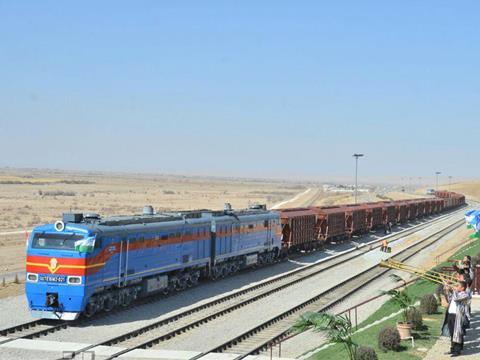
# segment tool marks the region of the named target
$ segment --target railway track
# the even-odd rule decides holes
[[[362,255],[366,252],[379,248],[375,246],[370,249],[364,247],[348,253],[329,258],[322,262],[311,264],[262,282],[212,300],[183,312],[163,319],[143,327],[99,343],[90,345],[78,351],[77,354],[94,348],[98,346],[118,346],[126,348],[114,354],[109,358],[114,358],[136,349],[150,347],[179,335],[208,322],[245,306],[307,279],[335,266]],[[433,224],[429,222],[391,235],[388,239],[391,243]],[[457,211],[434,220],[435,223],[442,221],[449,217],[457,215]]]
[[[21,338],[26,339],[33,339],[54,332],[59,331],[68,327],[68,322],[55,320],[39,319],[40,320],[35,320],[11,327],[1,330],[0,331],[0,336],[8,337],[9,338],[2,341],[0,341],[0,345],[4,344],[11,341]]]
[[[322,293],[316,295],[296,306],[268,320],[257,326],[246,331],[240,335],[196,356],[192,360],[198,359],[209,353],[224,352],[239,354],[234,360],[242,359],[251,354],[257,354],[267,349],[270,343],[287,336],[292,326],[298,319],[300,313],[312,311],[318,312],[327,311],[332,307],[340,303],[343,299],[384,274],[391,270],[380,267],[376,265]],[[428,247],[438,241],[446,235],[461,226],[465,221],[460,220],[412,245],[405,249],[400,253],[392,257],[397,260],[404,261],[412,257],[420,251]]]

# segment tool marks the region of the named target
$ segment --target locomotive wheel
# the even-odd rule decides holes
[[[89,302],[86,307],[84,312],[86,317],[89,318],[90,318],[94,315],[96,311],[96,307],[95,304]]]
[[[190,288],[194,285],[192,277],[190,274],[186,274],[184,277],[184,282],[185,280],[186,287]]]
[[[221,271],[221,278],[225,278],[228,274],[228,270],[226,266],[223,266],[220,271]]]
[[[105,299],[104,304],[104,309],[106,312],[110,312],[115,306],[116,305],[114,300],[111,298],[109,297]]]
[[[175,286],[175,290],[178,292],[185,290],[187,286],[185,279],[185,278],[181,277],[176,283]]]
[[[124,294],[124,295],[121,302],[122,307],[126,307],[125,308],[129,306],[130,305],[132,301],[132,297],[128,294]]]
[[[168,287],[167,287],[162,290],[162,293],[165,297],[166,296],[170,293],[171,289],[169,285]]]

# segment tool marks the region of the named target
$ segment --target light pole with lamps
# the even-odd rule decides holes
[[[355,157],[356,166],[355,169],[355,204],[357,204],[357,199],[358,181],[358,160],[359,158],[364,156],[364,154],[355,153],[354,155],[353,153],[353,157]]]
[[[442,173],[438,171],[436,173],[435,171],[436,177],[436,191],[438,191],[438,176]]]

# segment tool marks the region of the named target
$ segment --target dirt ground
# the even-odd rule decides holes
[[[25,292],[25,285],[23,281],[19,283],[6,283],[5,286],[1,285],[0,286],[0,298],[4,298],[8,297],[15,296],[22,294]]]
[[[261,203],[269,206],[282,200],[290,198],[307,188],[304,184],[267,180],[259,180],[173,176],[131,174],[83,173],[38,170],[0,170],[0,231],[28,229],[40,223],[50,222],[59,218],[64,211],[75,210],[97,212],[103,216],[139,213],[146,204],[154,206],[157,211],[201,208],[222,209],[225,202],[230,202],[234,208],[244,208],[253,203]]]

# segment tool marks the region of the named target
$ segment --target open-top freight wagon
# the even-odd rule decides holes
[[[289,252],[304,250],[309,250],[315,247],[320,247],[323,241],[318,238],[318,232],[316,228],[316,214],[312,209],[306,208],[293,208],[291,209],[283,209],[279,210],[282,227],[282,250]]]
[[[313,207],[311,208],[314,212],[316,216],[316,232],[319,240],[326,242],[330,242],[345,239],[347,235],[346,228],[346,213],[344,208],[339,206],[329,206],[327,207]]]
[[[386,214],[385,204],[382,202],[371,202],[365,204],[366,210],[366,221],[367,223],[366,228],[368,231],[377,229],[381,227],[385,224],[384,213]]]

